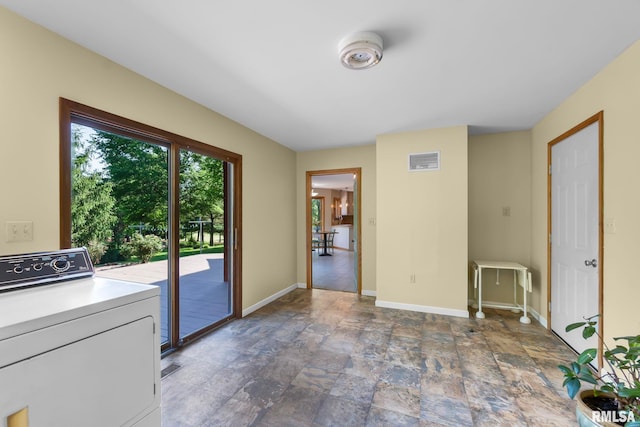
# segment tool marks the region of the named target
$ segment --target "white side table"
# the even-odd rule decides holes
[[[520,319],[520,323],[528,324],[532,322],[527,315],[527,293],[532,291],[532,287],[531,274],[526,267],[520,264],[512,262],[490,261],[474,260],[474,287],[478,292],[478,311],[475,317],[481,319],[486,317],[482,310],[482,270],[487,268],[494,269],[498,270],[512,270],[514,277],[513,283],[514,285],[514,302],[512,308],[516,310],[523,310],[523,315]],[[524,290],[523,294],[524,296],[523,306],[519,305],[517,301],[517,286],[520,285]]]

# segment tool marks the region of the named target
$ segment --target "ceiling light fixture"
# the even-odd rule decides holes
[[[381,61],[383,54],[383,42],[380,36],[372,32],[360,32],[346,37],[341,40],[338,47],[340,59],[343,65],[348,68],[357,70],[371,68]]]

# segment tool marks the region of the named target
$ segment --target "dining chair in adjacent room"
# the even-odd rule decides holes
[[[332,252],[334,252],[334,246],[333,248],[334,242],[334,237],[337,232],[334,228],[330,233],[327,233],[327,249],[331,251]]]

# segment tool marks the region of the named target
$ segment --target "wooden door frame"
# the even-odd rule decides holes
[[[169,184],[172,190],[169,194],[168,206],[169,214],[169,234],[172,241],[168,258],[169,271],[167,277],[173,298],[169,307],[171,312],[169,342],[162,347],[162,351],[178,347],[201,336],[233,318],[238,319],[242,317],[242,155],[203,143],[195,140],[61,97],[59,101],[59,135],[60,139],[59,152],[60,172],[59,179],[60,195],[59,204],[60,226],[60,248],[71,248],[71,168],[71,122],[85,124],[94,128],[166,147],[169,152]],[[179,289],[177,285],[179,278],[179,248],[177,244],[179,237],[179,205],[176,196],[179,192],[179,174],[178,155],[180,148],[215,158],[233,166],[232,183],[227,178],[228,167],[225,167],[225,181],[224,200],[225,206],[231,206],[232,211],[230,215],[225,215],[225,238],[229,235],[234,236],[229,245],[225,244],[225,256],[231,256],[233,297],[231,315],[184,338],[180,338],[178,328],[173,327],[179,315]],[[228,229],[233,222],[233,230]]]
[[[552,228],[552,172],[551,168],[552,162],[552,147],[587,127],[598,122],[598,236],[598,310],[599,314],[598,325],[598,334],[604,337],[603,284],[604,261],[603,238],[603,165],[604,112],[600,111],[556,138],[548,143],[547,164],[548,179],[547,192],[547,223],[548,225],[547,234],[547,329],[552,332],[551,304],[552,280],[552,248],[551,244]],[[602,368],[602,344],[602,340],[598,340],[598,366]]]
[[[355,218],[357,222],[357,228],[356,241],[358,246],[357,255],[357,267],[358,271],[357,278],[357,293],[359,296],[362,292],[362,246],[361,242],[362,226],[361,217],[362,219],[362,210],[361,199],[362,201],[361,175],[362,171],[360,167],[350,168],[324,170],[306,171],[305,201],[306,205],[306,228],[305,232],[306,264],[307,270],[306,279],[307,289],[312,289],[312,232],[311,205],[312,177],[315,176],[345,174],[355,174],[356,186],[357,191],[355,195],[356,201],[358,207]]]

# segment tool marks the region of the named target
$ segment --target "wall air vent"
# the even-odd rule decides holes
[[[440,170],[440,151],[434,151],[432,152],[409,154],[409,171],[433,171]]]

